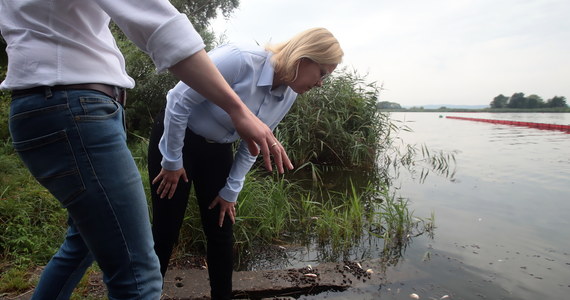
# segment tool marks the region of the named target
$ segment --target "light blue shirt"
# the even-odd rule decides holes
[[[258,46],[248,46],[224,45],[209,52],[210,57],[228,83],[250,110],[272,130],[276,127],[290,109],[297,96],[293,90],[286,86],[280,86],[272,91],[274,69],[270,60],[272,53]],[[211,141],[219,143],[230,143],[236,141],[239,137],[230,118],[227,113],[182,82],[180,82],[168,92],[164,124],[164,132],[159,144],[159,148],[163,156],[162,167],[167,170],[177,170],[183,167],[182,151],[186,128]],[[243,186],[246,174],[251,168],[257,157],[251,155],[245,142],[241,141],[239,145],[225,186],[220,190],[219,195],[226,201],[235,202]]]

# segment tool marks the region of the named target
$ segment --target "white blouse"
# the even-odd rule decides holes
[[[126,72],[124,58],[118,48],[109,28],[109,23],[111,19],[117,24],[130,40],[151,57],[159,73],[204,48],[203,41],[186,16],[180,13],[166,0],[0,0],[0,31],[7,43],[8,63],[7,77],[0,85],[2,89],[22,89],[37,86],[47,86],[86,83],[103,83],[131,89],[135,82]]]

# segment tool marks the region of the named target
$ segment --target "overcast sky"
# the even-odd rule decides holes
[[[227,21],[221,17],[211,24],[217,35],[225,34],[227,42],[264,44],[284,41],[301,31],[313,27],[326,27],[337,37],[345,53],[342,66],[356,70],[370,82],[385,83],[380,100],[396,102],[404,106],[437,104],[464,105],[488,105],[499,93],[509,97],[514,93],[536,94],[546,100],[556,96],[564,96],[570,101],[570,0],[311,0],[240,0],[240,6]]]

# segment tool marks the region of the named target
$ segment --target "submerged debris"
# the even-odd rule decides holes
[[[372,269],[367,269],[366,271],[362,268],[361,264],[357,262],[345,261],[344,262],[344,268],[358,279],[366,280],[371,278],[371,274],[373,274],[373,273]]]
[[[418,295],[414,293],[412,293],[411,295],[410,293],[410,298],[413,299],[420,299],[419,295]]]

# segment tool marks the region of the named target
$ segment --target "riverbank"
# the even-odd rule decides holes
[[[317,294],[329,291],[342,291],[352,287],[356,287],[367,282],[381,284],[384,277],[374,273],[373,268],[379,266],[374,261],[361,263],[348,261],[343,263],[326,263],[313,267],[309,265],[303,268],[292,269],[247,271],[234,272],[233,281],[233,299],[258,299],[292,297],[311,294]],[[162,299],[182,299],[186,300],[201,299],[209,299],[209,281],[206,267],[193,264],[192,266],[171,268],[167,273],[164,284]],[[84,296],[90,299],[106,299],[106,289],[102,281],[101,272],[93,272],[88,275],[89,289]],[[5,295],[0,299],[29,300],[33,293],[33,289],[17,295]]]

